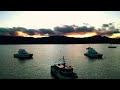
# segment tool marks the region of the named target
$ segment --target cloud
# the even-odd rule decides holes
[[[107,24],[103,24],[101,29],[96,30],[99,35],[108,35],[108,36],[112,35],[116,33],[120,33],[120,32],[118,28],[114,28],[116,27],[112,24],[114,23],[111,23]]]
[[[92,27],[82,26],[77,28],[76,27],[76,32],[91,32],[95,31],[95,27],[90,26]]]
[[[72,32],[74,32],[74,28],[71,26],[65,25],[61,27],[58,26],[54,28],[54,32],[55,30],[57,34],[64,34]]]
[[[96,32],[98,35],[102,35],[105,36],[103,35],[109,36],[114,34],[115,33],[120,33],[119,31],[120,30],[116,28],[113,23],[108,23],[110,24],[103,24],[101,28],[97,29],[93,26],[89,26],[89,27],[85,25],[85,26],[69,25],[65,25],[60,27],[60,26],[53,27],[55,28],[53,30],[49,29],[27,29],[23,27],[19,27],[7,28],[0,28],[0,35],[10,36],[14,36],[18,35],[16,33],[16,31],[20,31],[29,35],[35,35],[36,33],[45,36],[43,35],[47,35],[46,34],[50,36],[53,35],[65,35],[71,33],[75,33],[73,32],[78,33],[84,34],[90,32],[88,33],[92,32]]]
[[[109,24],[103,24],[102,27],[109,27]]]
[[[92,26],[90,27],[84,26],[78,27],[80,26],[73,25],[67,26],[69,25],[65,25],[61,27],[58,26],[54,28],[55,31],[60,34],[64,34],[74,32],[85,32],[83,33],[88,32],[92,32],[96,29]]]
[[[26,33],[30,35],[34,35],[35,33],[39,33],[39,31],[34,29],[29,29],[23,32]]]
[[[50,34],[55,34],[55,32],[53,30],[49,29],[38,29],[40,30],[32,29],[28,29],[21,27],[15,27],[11,28],[0,28],[0,35],[5,35],[12,36],[16,36],[16,31],[20,31],[29,35],[35,35],[37,33],[43,35],[47,34],[52,35]]]
[[[43,35],[46,34],[52,35],[56,33],[52,30],[50,29],[39,29],[39,33]]]
[[[15,34],[15,32],[13,28],[0,28],[0,35],[1,35],[14,36]]]

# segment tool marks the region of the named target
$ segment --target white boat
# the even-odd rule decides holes
[[[65,60],[63,55],[63,63],[59,64],[53,64],[55,65],[51,66],[51,70],[52,76],[53,74],[56,78],[61,79],[76,79],[79,77],[73,72],[73,68],[70,66],[66,65]],[[61,60],[61,59],[60,58],[60,60]]]
[[[85,49],[89,50],[88,51],[88,52],[83,55],[90,57],[91,58],[102,58],[103,54],[98,53],[96,50],[90,47],[89,47]]]
[[[117,48],[117,46],[110,44],[112,45],[108,46],[108,48]]]
[[[29,54],[26,50],[22,49],[19,49],[18,54],[14,54],[14,57],[17,58],[24,59],[28,59],[32,58],[33,54]]]
[[[111,41],[109,46],[107,47],[110,48],[117,48],[117,45],[116,47],[113,41]]]

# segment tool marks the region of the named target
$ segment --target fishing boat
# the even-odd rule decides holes
[[[96,50],[90,47],[89,47],[85,49],[89,50],[88,51],[88,52],[83,55],[90,57],[91,58],[102,58],[103,54],[98,53]]]
[[[32,58],[33,54],[29,54],[25,49],[19,49],[18,54],[14,54],[14,57],[17,58],[24,59],[28,59]]]
[[[56,78],[61,79],[76,79],[79,77],[73,72],[73,68],[71,66],[67,65],[66,66],[65,60],[63,55],[63,63],[57,64],[53,64],[55,65],[51,66],[51,74],[55,76]],[[61,59],[60,58],[60,60],[61,60]]]

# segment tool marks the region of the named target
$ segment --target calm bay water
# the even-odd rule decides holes
[[[79,79],[120,79],[120,45],[116,45],[119,47],[115,48],[108,48],[109,45],[107,44],[64,44],[36,44],[38,45],[32,44],[28,45],[24,45],[20,44],[22,45],[0,45],[0,79],[54,79],[51,75],[50,70],[50,66],[54,64],[56,62],[63,57],[63,54],[67,60],[66,59],[66,63],[71,65],[74,69],[74,71],[78,76]],[[90,46],[96,49],[98,52],[103,54],[103,59],[89,59],[88,57],[84,56],[85,51],[86,53],[86,48],[88,47]],[[13,54],[17,53],[20,48],[26,49],[28,52],[33,53],[33,59],[27,60],[20,60],[16,58],[13,57]]]

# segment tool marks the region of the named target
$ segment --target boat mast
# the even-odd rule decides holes
[[[63,58],[63,64],[65,68],[65,63],[66,65],[64,57],[64,55]]]

